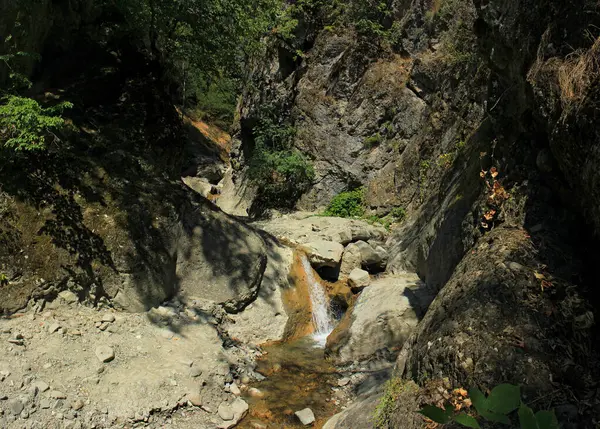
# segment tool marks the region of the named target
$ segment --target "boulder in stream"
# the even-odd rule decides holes
[[[307,426],[313,424],[315,421],[315,417],[313,411],[309,408],[305,408],[305,409],[295,412],[295,414],[303,425]]]
[[[331,241],[319,240],[302,245],[300,249],[307,254],[312,266],[316,268],[323,267],[335,267],[339,265],[344,251],[344,248],[342,244]]]

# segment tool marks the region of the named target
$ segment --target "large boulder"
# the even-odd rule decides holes
[[[300,250],[306,253],[312,266],[316,268],[325,267],[335,267],[339,266],[344,251],[344,247],[340,243],[329,241],[320,240],[318,241],[308,243],[301,246]]]
[[[359,268],[354,268],[349,275],[348,282],[349,285],[355,293],[363,289],[370,284],[370,276],[368,272]]]
[[[203,206],[191,205],[184,212],[179,229],[179,236],[177,242],[177,259],[176,274],[178,279],[179,293],[185,298],[192,299],[196,297],[222,304],[228,312],[238,312],[256,298],[266,266],[267,258],[265,243],[254,230],[210,205],[204,203]]]
[[[393,350],[399,348],[414,330],[432,298],[427,288],[416,275],[408,274],[382,277],[373,281],[370,286],[363,291],[353,308],[345,316],[333,333],[328,337],[327,344],[328,353],[335,356],[340,363],[367,359],[381,349]]]

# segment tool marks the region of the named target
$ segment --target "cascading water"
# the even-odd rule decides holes
[[[322,284],[316,279],[312,268],[306,255],[301,255],[302,263],[306,276],[309,288],[309,295],[312,305],[312,319],[315,330],[313,337],[319,345],[324,346],[328,335],[333,331],[334,326],[334,322],[329,305],[329,300]]]

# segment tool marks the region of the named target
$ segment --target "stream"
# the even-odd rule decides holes
[[[321,428],[332,415],[339,411],[339,401],[335,397],[338,375],[335,368],[325,357],[325,345],[327,337],[334,329],[336,322],[325,286],[311,266],[306,255],[298,255],[302,272],[301,280],[304,284],[295,286],[307,288],[312,319],[311,320],[310,334],[286,341],[278,342],[264,347],[264,354],[257,363],[256,371],[266,377],[264,381],[251,383],[244,397],[250,406],[249,415],[237,426],[241,428],[299,428],[304,427],[294,413],[309,407],[314,413],[316,420],[312,427]]]

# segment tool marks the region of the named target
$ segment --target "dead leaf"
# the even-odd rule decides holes
[[[494,179],[495,178],[498,176],[498,172],[496,168],[494,167],[493,166],[490,170],[491,175]]]
[[[534,275],[538,280],[542,280],[546,279],[545,275],[537,272],[536,270],[534,273]]]
[[[483,178],[485,178],[487,172],[483,170],[480,172],[480,177]]]

